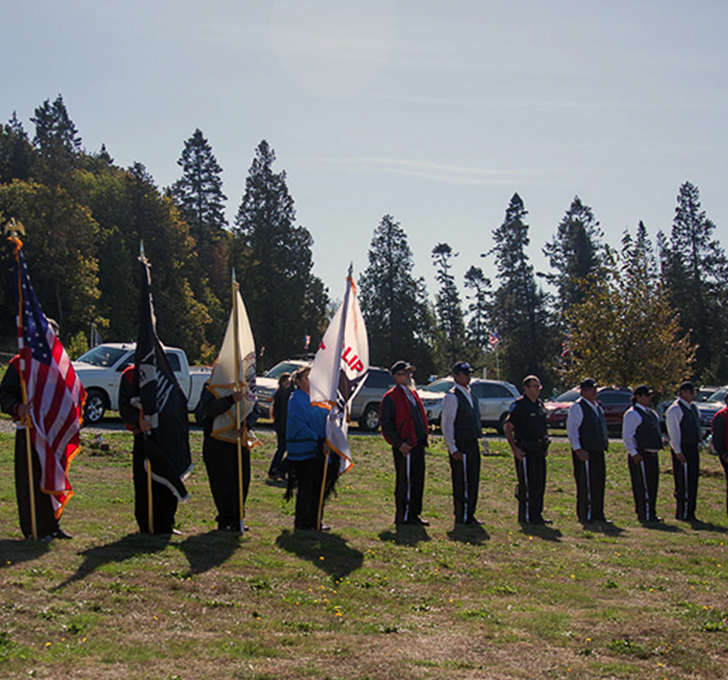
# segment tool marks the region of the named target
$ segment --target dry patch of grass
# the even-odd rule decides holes
[[[283,489],[266,482],[267,465],[274,449],[273,437],[261,432],[262,446],[253,450],[253,477],[245,521],[252,529],[242,537],[215,532],[214,510],[201,457],[201,437],[193,434],[195,471],[188,485],[194,497],[177,512],[182,535],[168,539],[134,533],[129,439],[124,435],[107,435],[108,452],[87,446],[74,463],[71,473],[75,494],[63,519],[74,540],[39,544],[19,540],[12,477],[12,436],[0,434],[0,466],[7,472],[0,480],[0,677],[130,678],[167,680],[203,678],[350,678],[363,679],[486,678],[714,678],[724,676],[728,623],[725,486],[717,460],[704,455],[698,511],[706,526],[695,527],[669,519],[659,530],[641,527],[634,518],[624,450],[617,444],[608,457],[607,511],[617,524],[613,531],[586,530],[575,521],[571,462],[563,443],[550,454],[545,514],[555,520],[553,527],[522,529],[516,522],[513,463],[502,442],[490,441],[491,455],[484,458],[479,515],[485,526],[453,529],[449,469],[442,444],[436,441],[428,455],[424,514],[433,522],[429,529],[393,526],[393,476],[391,452],[379,437],[353,437],[355,469],[340,480],[339,493],[325,511],[332,533],[293,533],[291,505],[282,501]],[[663,455],[659,510],[666,518],[675,513],[667,457]]]

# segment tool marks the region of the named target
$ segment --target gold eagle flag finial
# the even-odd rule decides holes
[[[11,237],[15,237],[19,234],[25,235],[25,228],[20,220],[16,220],[13,216],[6,224],[3,232]]]

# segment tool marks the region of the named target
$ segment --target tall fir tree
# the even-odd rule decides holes
[[[60,184],[68,189],[71,183],[72,175],[71,171],[75,168],[82,148],[82,142],[75,125],[69,115],[61,94],[59,94],[52,104],[48,99],[40,106],[35,109],[35,113],[31,120],[35,125],[35,134],[33,142],[39,154],[40,166],[36,175],[52,188]]]
[[[553,356],[555,343],[546,306],[546,296],[537,285],[533,269],[526,251],[529,244],[528,227],[524,220],[528,213],[520,196],[516,192],[511,199],[502,224],[493,231],[493,239],[496,245],[489,253],[494,254],[499,285],[495,292],[493,311],[493,322],[501,340],[503,377],[517,384],[528,374],[538,374],[547,389],[553,382],[552,369],[549,363],[549,357]]]
[[[482,350],[486,347],[489,336],[492,292],[491,287],[491,282],[480,267],[471,266],[464,276],[464,285],[471,293],[466,295],[467,299],[471,301],[467,309],[470,316],[467,327],[469,343]]]
[[[454,277],[451,273],[452,265],[451,260],[459,254],[454,253],[450,245],[446,243],[438,243],[431,252],[432,259],[437,272],[436,279],[440,285],[436,298],[436,306],[438,321],[443,334],[446,339],[445,353],[450,365],[456,361],[465,358],[465,329],[462,306]]]
[[[0,183],[10,183],[13,179],[26,180],[30,177],[31,168],[34,152],[32,145],[22,123],[14,112],[9,122],[0,128]]]
[[[413,277],[414,260],[405,232],[391,215],[384,215],[373,235],[368,254],[368,267],[359,278],[359,298],[370,341],[370,362],[389,367],[397,359],[405,359],[415,364],[421,377],[435,372],[435,362],[432,348],[433,324],[432,313],[428,306],[424,279]]]
[[[328,295],[324,285],[311,273],[313,240],[307,228],[295,224],[296,216],[294,202],[288,191],[285,171],[275,173],[272,167],[277,157],[264,139],[257,148],[246,182],[246,189],[235,220],[231,257],[231,262],[236,270],[257,345],[265,348],[264,364],[269,365],[283,358],[303,352],[305,336],[311,336],[313,348],[317,345],[324,329],[328,307]]]
[[[575,304],[581,302],[584,296],[584,286],[590,278],[598,276],[603,272],[604,252],[602,241],[603,235],[595,218],[592,209],[575,196],[563,219],[559,224],[554,238],[543,247],[543,252],[549,260],[551,271],[544,276],[556,289],[556,310],[562,314],[566,312]]]
[[[182,169],[182,176],[172,187],[171,192],[182,215],[189,225],[191,234],[196,241],[201,276],[209,280],[214,294],[223,299],[229,297],[230,280],[227,259],[229,242],[224,208],[226,197],[222,189],[221,168],[208,141],[198,127],[185,143],[182,153],[177,162]]]
[[[679,311],[683,329],[690,332],[691,341],[697,345],[695,368],[698,379],[707,382],[722,383],[728,380],[728,297],[724,283],[728,277],[728,264],[724,250],[719,241],[713,238],[715,224],[702,211],[698,187],[686,181],[680,188],[669,240],[662,234],[658,235],[662,280],[669,292],[672,305]]]

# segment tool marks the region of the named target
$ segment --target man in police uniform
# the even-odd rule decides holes
[[[505,423],[505,434],[514,456],[518,482],[517,493],[519,522],[539,525],[550,524],[551,520],[544,519],[542,515],[546,475],[546,459],[549,442],[547,431],[546,413],[543,403],[539,397],[542,386],[538,376],[530,375],[523,379],[523,395],[516,400]]]
[[[573,472],[576,484],[577,498],[577,516],[581,523],[594,523],[613,524],[604,516],[604,500],[606,471],[605,452],[608,448],[608,438],[606,421],[604,413],[597,401],[597,382],[590,377],[580,383],[580,398],[570,407],[567,419],[567,433],[572,449]]]
[[[482,431],[478,399],[472,392],[469,385],[473,371],[469,364],[461,361],[454,364],[451,371],[455,385],[444,397],[441,420],[441,429],[448,449],[452,483],[455,520],[456,524],[482,524],[475,517],[478,496],[481,461],[481,454],[478,440],[482,435]]]
[[[685,381],[680,385],[678,398],[666,411],[666,424],[671,446],[676,504],[676,519],[695,522],[695,516],[699,471],[699,449],[702,437],[699,413],[694,403],[696,391],[693,382]]]
[[[658,414],[650,408],[650,402],[653,391],[646,385],[640,385],[634,391],[632,399],[632,407],[624,413],[622,434],[624,444],[628,452],[628,463],[636,513],[639,521],[643,523],[657,523],[663,521],[656,513],[656,501],[659,479],[659,450],[663,447]]]

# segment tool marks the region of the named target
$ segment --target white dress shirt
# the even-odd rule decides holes
[[[636,403],[633,407],[626,411],[623,417],[622,437],[624,445],[631,456],[635,456],[639,454],[636,439],[636,432],[642,421],[642,417],[638,410],[648,413],[648,409]],[[653,411],[653,415],[657,418],[657,414]]]
[[[450,454],[458,452],[458,448],[455,440],[455,434],[454,423],[457,412],[458,404],[457,396],[453,392],[448,392],[443,399],[443,404],[441,416],[441,428],[446,445]],[[472,393],[469,387],[463,387],[455,382],[455,388],[461,391],[469,400],[474,407],[479,410],[477,400],[474,401]]]
[[[666,411],[666,426],[672,449],[676,454],[682,453],[681,446],[681,423],[683,416],[683,411],[680,406],[680,401],[689,410],[693,406],[682,398],[678,398]]]
[[[574,402],[570,407],[566,422],[567,434],[571,447],[575,451],[583,448],[580,441],[579,429],[583,421],[583,411],[580,404],[588,404],[599,417],[600,411],[597,403],[592,403],[586,399],[582,399]]]

